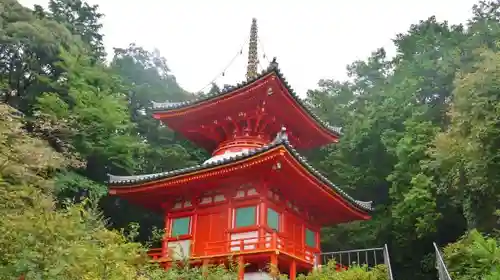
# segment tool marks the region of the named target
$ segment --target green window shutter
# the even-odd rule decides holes
[[[268,208],[267,211],[267,223],[270,228],[275,230],[278,231],[279,231],[279,215],[277,212],[270,208]]]
[[[251,226],[256,224],[256,207],[254,206],[252,207],[248,207],[238,208],[236,209],[235,222],[235,227],[240,227]]]
[[[305,242],[307,246],[312,247],[316,247],[316,242],[315,233],[312,231],[308,229],[306,229],[305,232]]]
[[[184,218],[179,218],[173,219],[172,224],[171,235],[172,237],[176,237],[182,235],[186,235],[190,233],[189,229],[190,223],[190,217],[182,217]]]

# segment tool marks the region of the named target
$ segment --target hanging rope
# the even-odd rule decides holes
[[[264,49],[264,44],[263,46],[261,39],[260,41],[260,37],[259,36],[258,40],[263,56],[263,57],[267,62],[268,66],[270,63],[269,59]]]
[[[219,77],[224,76],[226,71],[234,62],[238,56],[243,55],[243,49],[246,45],[248,41],[248,37],[236,54],[230,61],[223,70],[216,75],[209,83],[199,90],[198,89],[197,93],[201,92],[214,83]]]
[[[233,65],[234,62],[238,56],[243,55],[243,50],[246,45],[249,39],[248,36],[242,46],[236,54],[225,67],[222,71],[217,74],[211,81],[202,88],[196,92],[201,92],[213,84],[216,80],[222,76],[225,76],[225,74],[228,68]],[[262,57],[265,59],[268,65],[270,64],[270,61],[264,49],[264,44],[263,46],[262,42],[258,36],[258,45],[259,45],[263,55]],[[258,61],[259,61],[258,65],[260,66],[261,70],[261,71],[265,69],[260,62],[260,58]]]
[[[258,65],[260,68],[259,72],[260,71],[261,72],[265,70],[267,68],[264,68],[260,62],[260,60],[258,61]]]

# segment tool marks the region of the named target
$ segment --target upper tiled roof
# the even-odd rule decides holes
[[[338,136],[341,136],[341,127],[332,126],[327,122],[322,120],[314,113],[312,109],[307,106],[293,90],[279,69],[277,63],[272,63],[268,68],[255,78],[238,84],[234,87],[225,88],[221,92],[208,94],[189,101],[179,102],[156,102],[152,101],[152,107],[153,111],[166,111],[178,109],[185,107],[194,105],[215,98],[233,94],[237,90],[247,86],[271,73],[275,73],[276,75],[281,81],[294,100],[319,124],[327,130]]]
[[[108,183],[115,188],[120,187],[128,187],[133,184],[144,183],[164,179],[175,176],[186,174],[208,168],[219,166],[248,158],[265,152],[280,145],[284,146],[306,169],[318,179],[333,189],[345,199],[356,207],[365,211],[373,211],[372,202],[367,202],[356,200],[350,196],[345,192],[329,180],[309,164],[305,157],[301,156],[290,144],[287,139],[285,131],[279,133],[274,141],[268,145],[255,149],[246,151],[240,154],[227,158],[223,158],[216,161],[211,161],[201,164],[181,169],[171,171],[145,175],[125,176],[121,176],[109,175],[109,179]]]

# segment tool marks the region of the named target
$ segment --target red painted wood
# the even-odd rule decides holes
[[[268,186],[274,189],[284,198],[297,202],[302,211],[316,217],[318,225],[328,225],[355,220],[370,219],[367,214],[355,208],[328,186],[313,176],[285,150],[279,147],[259,156],[234,165],[218,167],[214,169],[200,171],[200,173],[183,175],[179,177],[152,182],[133,188],[111,188],[115,194],[134,203],[156,211],[163,211],[161,206],[172,205],[170,201],[180,196],[185,196],[191,193],[202,193],[220,186],[222,180],[226,186],[239,186],[249,182],[261,183],[255,179],[266,177]],[[278,162],[282,165],[278,171],[272,168]],[[184,212],[184,210],[169,210],[171,214]],[[260,174],[257,178],[254,174]],[[257,195],[256,201],[260,200]]]
[[[294,260],[292,260],[290,264],[290,270],[289,274],[290,278],[289,279],[291,280],[295,280],[296,278],[297,271],[296,268],[296,261]]]
[[[243,280],[244,279],[245,267],[245,260],[243,256],[240,256],[238,259],[238,278],[239,280]]]
[[[210,262],[227,261],[228,256],[236,254],[244,257],[246,262],[259,266],[267,265],[271,258],[274,263],[278,263],[278,256],[275,251],[280,250],[279,263],[281,268],[292,271],[291,263],[295,260],[296,269],[311,269],[313,265],[312,254],[319,252],[319,228],[325,224],[334,224],[343,220],[363,219],[365,215],[352,207],[331,190],[326,190],[324,185],[309,174],[282,148],[277,149],[240,164],[151,183],[143,187],[141,191],[130,191],[130,189],[118,192],[125,197],[131,198],[144,205],[152,204],[161,206],[166,218],[165,226],[168,232],[173,218],[191,216],[192,234],[175,238],[167,238],[166,242],[188,239],[192,240],[192,256],[197,257],[207,257]],[[233,228],[234,211],[238,207],[256,206],[256,224],[242,228]],[[280,215],[280,231],[276,232],[267,226],[267,207],[274,208]],[[230,238],[232,234],[257,230],[259,238],[245,239],[232,244]],[[310,248],[305,246],[305,227],[316,232],[316,248]],[[166,261],[165,248],[149,251],[150,256],[157,261]],[[213,202],[217,194],[224,194],[224,201]],[[278,161],[282,167],[278,170],[272,168]],[[202,265],[204,259],[198,259],[193,265]],[[180,201],[183,208],[173,209]],[[204,198],[211,198],[212,202],[205,204]],[[244,197],[234,197],[241,192],[244,193]],[[238,247],[240,251],[231,251],[232,247]],[[209,172],[220,172],[211,177]],[[188,206],[182,201],[189,201],[192,205]],[[249,248],[248,244],[254,244],[254,248]],[[249,167],[240,169],[246,163]],[[269,194],[271,189],[273,193],[270,198]],[[210,190],[210,194],[204,193]],[[289,203],[293,203],[298,209]],[[166,263],[166,267],[171,265]]]
[[[198,224],[197,224],[199,231],[195,232],[194,239],[194,256],[205,256],[205,251],[207,243],[211,241],[210,238],[210,232],[212,229],[211,223],[212,213],[205,213],[199,215],[197,220]]]
[[[161,255],[164,256],[167,254],[168,248],[167,249],[168,238],[170,234],[170,230],[169,224],[168,213],[165,213],[164,216],[164,231],[165,229],[164,236],[162,242],[162,244]]]
[[[311,269],[313,265],[312,254],[319,252],[319,230],[322,225],[332,225],[336,223],[369,218],[365,213],[353,207],[329,187],[312,175],[281,145],[273,149],[248,160],[207,169],[192,173],[147,183],[140,186],[125,188],[112,188],[114,193],[136,204],[165,213],[165,227],[168,232],[161,249],[153,249],[148,253],[153,259],[164,262],[165,267],[171,266],[166,249],[169,241],[192,239],[192,265],[203,265],[209,263],[226,262],[229,256],[236,255],[239,262],[243,260],[261,268],[270,262],[292,272],[304,269]],[[265,104],[250,100],[242,105],[245,110],[233,111],[230,107],[225,112],[238,114],[239,118],[225,119],[215,119],[207,113],[206,109],[194,108],[183,116],[197,124],[195,119],[203,116],[216,122],[204,125],[198,130],[191,128],[202,142],[210,138],[213,143],[220,144],[214,155],[254,148],[269,142],[273,135],[290,116],[300,118],[297,112],[289,111],[293,106],[285,95],[274,99],[266,99]],[[256,205],[256,225],[239,228],[234,228],[234,212],[236,208]],[[191,216],[191,233],[177,238],[169,237],[172,219]],[[268,206],[280,214],[279,231],[272,230],[267,224],[267,210]],[[231,234],[258,231],[258,238],[249,238],[232,243]],[[308,248],[305,244],[305,228],[313,230],[317,241],[315,248]],[[315,127],[306,128],[289,134],[298,143],[302,143],[301,132],[319,133]],[[186,122],[177,122],[177,116],[169,117],[174,129]],[[280,105],[285,112],[272,115],[263,112],[280,110]],[[213,201],[219,193],[225,196],[224,201]],[[275,92],[280,91],[279,86],[268,81]],[[252,106],[260,106],[263,110],[258,115]],[[245,101],[238,97],[234,97],[233,101],[223,100],[228,102]],[[241,192],[245,193],[243,197],[234,197]],[[214,108],[214,104],[207,104],[202,106]],[[222,109],[209,114],[221,114]],[[239,274],[241,279],[244,269],[240,269]],[[292,202],[297,207],[292,207],[288,202]],[[205,203],[207,199],[211,199],[211,203]],[[281,168],[275,168],[279,162]],[[269,197],[269,190],[274,192]],[[236,252],[232,248],[240,248]]]
[[[282,125],[286,125],[289,131],[292,144],[299,148],[312,148],[338,141],[338,137],[321,126],[293,99],[279,79],[275,74],[270,74],[244,88],[237,90],[230,94],[209,100],[190,107],[154,113],[153,117],[164,122],[172,129],[179,132],[195,143],[211,151],[217,147],[219,143],[230,139],[235,135],[245,136],[247,134],[256,136],[260,134],[265,136],[265,139],[272,139],[275,133],[279,131]]]
[[[239,152],[245,149],[253,149],[261,147],[269,143],[271,139],[264,139],[259,137],[251,136],[239,136],[235,137],[231,137],[231,139],[223,142],[218,145],[217,149],[214,150],[212,154],[214,155],[220,155],[226,152]]]

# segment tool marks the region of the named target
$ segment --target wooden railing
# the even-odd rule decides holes
[[[151,249],[147,252],[150,257],[154,260],[158,260],[159,259],[162,257],[162,248],[153,248]]]
[[[214,255],[230,253],[248,252],[250,251],[263,250],[270,242],[264,237],[252,237],[248,238],[244,238],[236,240],[225,240],[221,241],[209,242],[205,245],[205,249],[203,253],[204,256],[210,255]],[[270,248],[269,246],[266,247]]]
[[[217,255],[222,254],[230,254],[241,253],[256,252],[264,250],[279,250],[304,260],[312,264],[314,261],[315,254],[314,250],[300,245],[274,232],[264,236],[244,238],[233,240],[226,240],[207,243],[204,251],[203,256]]]
[[[317,253],[319,253],[319,250],[312,248],[307,247],[302,245],[283,237],[278,236],[277,243],[277,249],[284,252],[313,264],[315,263]]]
[[[282,236],[275,232],[271,233],[268,233],[264,236],[244,238],[233,240],[225,240],[210,242],[206,243],[201,253],[194,251],[192,252],[191,256],[196,257],[200,257],[220,255],[227,255],[243,253],[249,253],[270,250],[279,250],[303,260],[311,264],[314,264],[318,250],[300,245]],[[164,256],[162,256],[162,248],[155,248],[148,251],[148,255],[157,260],[163,257],[167,257],[168,253]]]

